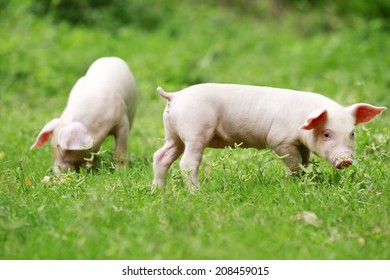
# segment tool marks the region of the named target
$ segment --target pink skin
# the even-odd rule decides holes
[[[242,147],[259,149],[270,148],[278,154],[292,173],[297,172],[300,168],[300,164],[307,165],[312,152],[324,158],[338,169],[344,168],[352,164],[353,158],[354,127],[358,124],[368,122],[380,114],[385,108],[362,103],[344,107],[330,99],[318,94],[275,88],[225,84],[201,84],[186,88],[178,92],[168,93],[161,88],[157,89],[158,93],[168,101],[164,114],[165,137],[166,141],[164,146],[155,152],[153,161],[154,177],[153,184],[159,186],[165,186],[166,180],[166,173],[171,165],[181,154],[180,167],[188,177],[186,181],[190,188],[195,189],[200,186],[198,178],[198,169],[201,162],[203,152],[206,147],[221,148],[241,143]]]
[[[115,149],[114,156],[120,168],[125,165],[127,158],[127,145],[128,135],[134,118],[136,101],[136,87],[134,78],[127,64],[119,58],[113,57],[105,57],[97,60],[91,65],[85,76],[79,79],[71,90],[66,108],[60,118],[56,118],[48,122],[40,132],[31,149],[35,149],[44,146],[50,139],[55,158],[54,167],[55,174],[59,175],[61,171],[84,164],[91,167],[94,162],[84,161],[91,156],[91,152],[97,152],[105,138],[110,135],[115,136]]]

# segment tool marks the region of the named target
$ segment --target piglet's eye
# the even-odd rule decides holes
[[[355,134],[353,130],[350,134],[350,138],[354,138]]]
[[[331,131],[327,130],[326,129],[323,133],[323,138],[324,140],[328,140],[332,139],[332,135]]]

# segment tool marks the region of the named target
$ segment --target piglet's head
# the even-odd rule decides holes
[[[52,144],[55,159],[54,168],[55,173],[59,175],[61,167],[65,171],[72,167],[76,167],[82,163],[86,157],[88,157],[93,144],[93,140],[89,134],[87,128],[82,123],[74,122],[63,127],[59,119],[54,119],[46,124],[39,134],[35,142],[31,147],[32,150],[40,147],[47,143],[51,137],[51,146]]]
[[[359,103],[345,108],[317,109],[311,112],[304,123],[298,128],[308,131],[306,142],[309,149],[318,155],[324,158],[338,169],[345,168],[352,164],[353,160],[354,130],[356,124],[369,122],[387,108],[385,107],[377,107],[369,104]]]

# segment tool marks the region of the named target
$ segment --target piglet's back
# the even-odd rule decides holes
[[[85,93],[94,94],[99,94],[99,89],[105,89],[101,92],[111,92],[117,94],[119,94],[126,104],[129,119],[133,118],[135,111],[136,96],[137,92],[136,87],[135,80],[128,65],[122,59],[115,57],[104,57],[95,61],[89,68],[85,76],[80,79],[75,86],[75,88],[79,87],[79,92],[81,91]]]

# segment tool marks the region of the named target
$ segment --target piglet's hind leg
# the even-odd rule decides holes
[[[154,174],[153,185],[156,185],[163,188],[166,184],[166,175],[167,171],[172,164],[183,152],[183,143],[177,143],[171,140],[167,140],[164,146],[160,149],[154,153],[153,160],[153,168]]]
[[[191,141],[185,143],[185,148],[183,156],[180,162],[180,168],[184,174],[187,185],[189,185],[190,189],[193,190],[200,188],[200,184],[198,178],[198,170],[202,159],[202,155],[205,148],[201,141]]]

